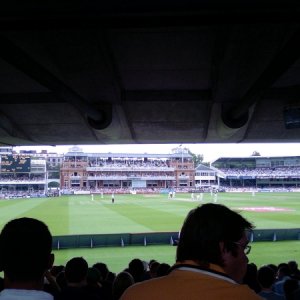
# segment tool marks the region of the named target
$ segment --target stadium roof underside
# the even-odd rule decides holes
[[[27,1],[10,1],[0,6],[0,145],[55,145],[80,144],[181,143],[278,142],[298,142],[300,134],[300,17],[300,1],[296,0],[209,0],[181,1],[177,0],[109,1]]]

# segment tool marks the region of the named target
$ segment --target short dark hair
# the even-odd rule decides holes
[[[274,271],[271,267],[267,266],[263,266],[258,270],[257,274],[257,278],[260,285],[264,288],[269,288],[273,285],[274,281],[275,283],[276,275]]]
[[[65,269],[65,276],[68,283],[79,283],[87,278],[88,268],[88,264],[86,260],[82,257],[74,257],[67,262]]]
[[[29,218],[20,218],[9,221],[4,227],[0,235],[0,270],[4,271],[6,276],[12,281],[23,281],[40,280],[44,274],[45,271],[49,268],[50,256],[52,249],[52,237],[47,225],[37,219]]]
[[[178,262],[186,260],[195,260],[203,264],[214,263],[223,266],[219,244],[223,240],[225,247],[235,255],[237,246],[233,243],[241,239],[245,231],[253,229],[253,225],[244,218],[238,213],[223,205],[208,203],[209,204],[204,204],[190,211],[185,220],[181,229],[179,241],[177,249],[177,260]]]

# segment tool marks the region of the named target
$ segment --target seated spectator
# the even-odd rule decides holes
[[[168,274],[171,266],[169,264],[165,263],[161,263],[158,267],[157,272],[157,277],[159,277],[164,276]]]
[[[284,283],[283,287],[284,291],[285,299],[288,300],[292,300],[296,299],[294,298],[295,292],[298,290],[299,286],[299,281],[296,279],[287,279]]]
[[[0,235],[0,271],[4,271],[4,289],[0,294],[0,300],[11,299],[17,300],[22,299],[28,299],[32,300],[37,299],[50,300],[54,299],[52,295],[43,291],[44,285],[44,277],[47,270],[51,268],[54,260],[54,255],[51,254],[52,248],[52,236],[47,226],[42,222],[38,220],[30,218],[19,218],[8,222],[4,227]]]
[[[157,277],[157,271],[160,265],[160,263],[156,261],[153,261],[149,263],[149,267],[148,278],[149,279]]]
[[[50,270],[45,273],[44,290],[45,291],[53,295],[55,299],[56,298],[57,298],[61,290],[61,288],[57,281],[57,277],[63,270],[64,272],[64,266],[62,265],[58,266],[53,266]]]
[[[247,266],[247,270],[245,275],[243,279],[243,283],[246,284],[253,290],[257,293],[259,293],[261,289],[257,280],[257,266],[253,263],[249,263]]]
[[[152,279],[139,283],[135,284],[127,289],[121,298],[123,300],[133,300],[137,299],[150,300],[184,299],[194,300],[198,299],[213,300],[243,299],[244,300],[257,300],[262,299],[246,285],[240,284],[245,274],[248,261],[247,255],[251,249],[248,244],[247,231],[252,229],[253,225],[239,214],[222,205],[214,204],[209,203],[203,205],[191,210],[184,222],[181,232],[176,256],[177,262],[171,269],[167,276]]]
[[[257,274],[257,278],[259,283],[261,287],[261,290],[258,294],[263,298],[267,300],[285,300],[285,297],[282,295],[280,295],[272,290],[272,287],[275,281],[275,273],[273,269],[271,267],[267,266],[263,266],[258,270]]]
[[[65,269],[64,265],[56,265],[52,267],[50,271],[51,275],[55,277],[56,278],[63,270],[64,272],[64,267]]]
[[[146,270],[145,270],[143,261],[137,258],[135,258],[129,262],[128,268],[128,272],[133,276],[135,283],[138,282],[143,281],[146,275]]]
[[[100,272],[101,276],[101,278],[100,282],[102,286],[102,290],[105,299],[112,299],[112,286],[114,278],[110,278],[113,276],[113,273],[109,271],[109,270],[106,264],[101,262],[98,262],[93,265],[94,269],[95,268]]]
[[[117,275],[113,283],[112,293],[113,295],[113,300],[119,300],[122,295],[127,288],[135,283],[134,280],[134,279],[130,273],[123,271]]]
[[[65,276],[65,272],[64,270],[60,272],[56,277],[56,281],[61,290],[67,286],[67,282]]]
[[[281,295],[284,295],[284,284],[286,280],[291,279],[290,274],[290,270],[287,264],[283,264],[279,267],[277,275],[277,281],[274,283],[273,290],[277,293]]]
[[[104,297],[101,282],[101,274],[98,269],[92,267],[88,269],[87,278],[87,288],[89,292],[89,294],[92,294],[101,299]]]
[[[88,264],[84,258],[80,257],[74,257],[67,262],[65,269],[65,277],[67,285],[66,287],[62,289],[59,299],[64,300],[91,300],[102,299],[90,293],[87,287],[87,282]]]
[[[288,266],[290,270],[290,274],[291,278],[295,279],[300,280],[300,270],[298,269],[298,265],[296,261],[293,260],[288,262]]]

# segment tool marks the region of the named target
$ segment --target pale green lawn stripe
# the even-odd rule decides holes
[[[1,200],[1,204],[0,215],[0,227],[2,228],[4,224],[8,222],[9,220],[25,216],[30,217],[30,211],[35,208],[42,205],[49,200],[47,198],[43,198],[35,199],[37,198],[33,199],[17,199]]]
[[[126,232],[149,231],[148,227],[143,226],[139,224],[127,217],[112,209],[115,205],[111,203],[109,199],[97,200],[91,201],[89,197],[69,197],[69,220],[70,224],[69,226],[71,235],[72,234],[97,233],[113,233]]]

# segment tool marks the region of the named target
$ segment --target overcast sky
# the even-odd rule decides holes
[[[182,146],[190,149],[194,154],[203,154],[205,162],[210,162],[220,157],[234,157],[238,156],[241,157],[250,156],[255,151],[259,152],[263,156],[300,156],[300,143],[287,144],[289,143],[274,144],[268,143],[270,144],[183,144]],[[172,149],[177,147],[181,144],[135,144],[131,145],[78,145],[84,152],[97,153],[117,152],[122,153],[149,153],[168,154],[172,152]],[[21,149],[35,149],[39,152],[44,149],[48,150],[48,152],[65,153],[74,145],[67,146],[57,146],[53,147],[49,146],[40,146],[14,147],[14,150],[18,151]]]

